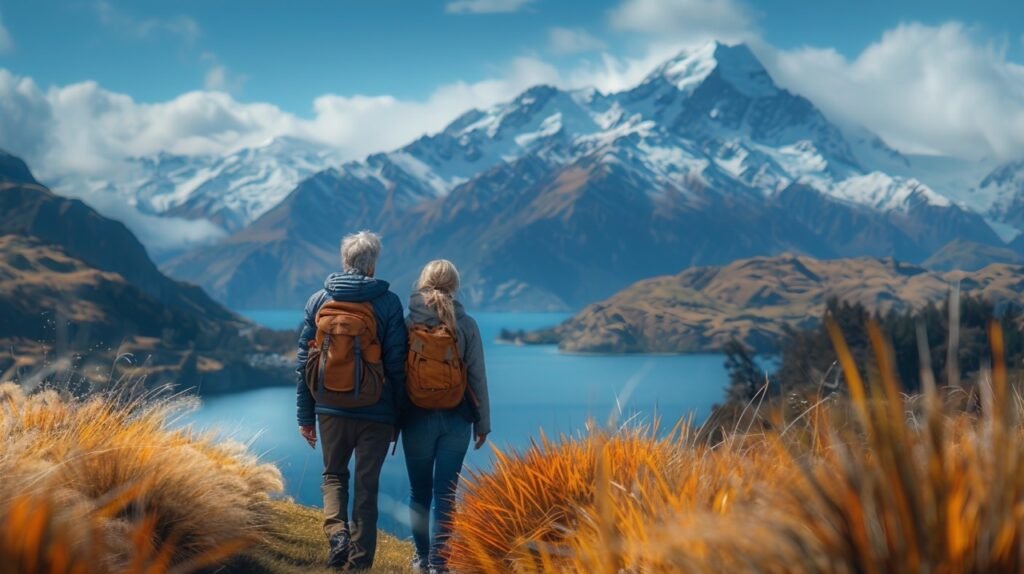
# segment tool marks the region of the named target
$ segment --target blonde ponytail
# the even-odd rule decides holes
[[[456,330],[456,323],[454,297],[459,288],[460,282],[460,277],[457,269],[453,263],[447,260],[439,259],[430,262],[424,267],[416,284],[416,288],[422,295],[426,304],[436,312],[441,322],[449,327],[454,334]]]

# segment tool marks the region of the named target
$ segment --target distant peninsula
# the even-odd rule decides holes
[[[976,271],[937,272],[891,259],[859,258],[824,260],[790,254],[743,259],[724,266],[693,267],[675,275],[658,277],[637,282],[604,301],[594,303],[556,327],[528,332],[502,331],[502,340],[525,344],[557,344],[564,353],[686,353],[719,352],[732,337],[759,353],[777,351],[789,328],[806,328],[818,322],[830,297],[861,304],[879,312],[902,311],[945,300],[952,284],[959,283],[961,291],[999,303],[1024,303],[1024,266],[1004,263],[993,264]]]

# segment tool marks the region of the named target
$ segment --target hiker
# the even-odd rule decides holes
[[[411,487],[411,523],[416,552],[413,562],[414,569],[420,572],[441,573],[447,571],[447,542],[450,536],[454,502],[459,476],[471,438],[475,436],[475,449],[481,448],[491,430],[487,384],[482,343],[478,326],[455,298],[459,285],[459,275],[455,266],[448,260],[434,260],[424,267],[409,302],[409,351],[406,366],[409,411],[403,425],[402,443]],[[430,531],[430,509],[433,501],[433,535]]]
[[[311,295],[305,307],[305,319],[299,339],[297,401],[299,430],[303,438],[315,449],[318,421],[324,462],[322,489],[324,504],[324,529],[329,541],[328,567],[355,570],[369,569],[373,564],[377,542],[378,490],[381,469],[391,443],[397,441],[397,421],[405,403],[405,370],[407,333],[400,299],[390,291],[388,282],[373,278],[382,243],[376,234],[364,231],[345,236],[341,244],[342,273],[329,274],[322,289]],[[349,497],[349,460],[355,454],[354,505],[350,524],[347,518]]]

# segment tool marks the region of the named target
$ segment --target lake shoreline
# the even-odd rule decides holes
[[[564,315],[550,314],[475,313],[483,341],[494,427],[489,441],[504,451],[525,448],[542,433],[549,437],[574,436],[586,430],[589,420],[605,421],[610,413],[621,410],[643,421],[704,420],[714,404],[723,402],[728,379],[722,354],[665,355],[565,354],[550,346],[520,346],[496,342],[502,327],[533,329],[559,323]],[[320,449],[310,449],[297,433],[295,418],[295,388],[291,385],[277,385],[215,395],[201,395],[201,406],[183,422],[199,428],[214,429],[243,443],[251,441],[256,452],[279,464],[285,478],[286,494],[300,503],[312,506],[321,505],[320,481],[322,460]],[[408,478],[402,453],[388,457],[381,475],[381,528],[393,534],[408,536]],[[270,328],[294,328],[301,322],[301,310],[269,310],[246,315]],[[494,453],[486,447],[478,451],[470,449],[465,464],[470,468],[487,471],[494,462]],[[625,403],[619,403],[626,388],[632,389]]]

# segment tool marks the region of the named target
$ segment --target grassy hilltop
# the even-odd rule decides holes
[[[828,396],[813,388],[767,398],[762,395],[731,418],[700,429],[683,424],[667,435],[631,425],[616,429],[593,428],[583,436],[551,440],[543,437],[523,452],[498,454],[493,470],[468,477],[456,520],[452,562],[459,572],[755,572],[780,573],[930,572],[941,573],[1020,572],[1024,567],[1024,405],[1003,361],[1004,332],[994,323],[990,331],[991,363],[977,387],[938,388],[930,371],[922,372],[922,395],[903,396],[891,347],[873,323],[866,330],[874,354],[857,364],[835,322],[827,330],[844,373],[844,388]],[[114,394],[69,401],[50,391],[26,396],[15,385],[0,386],[0,560],[8,572],[317,572],[325,551],[317,511],[273,499],[283,489],[279,469],[256,459],[242,446],[166,425],[177,406],[175,402],[126,402]],[[376,572],[405,572],[411,552],[409,544],[385,536]]]

